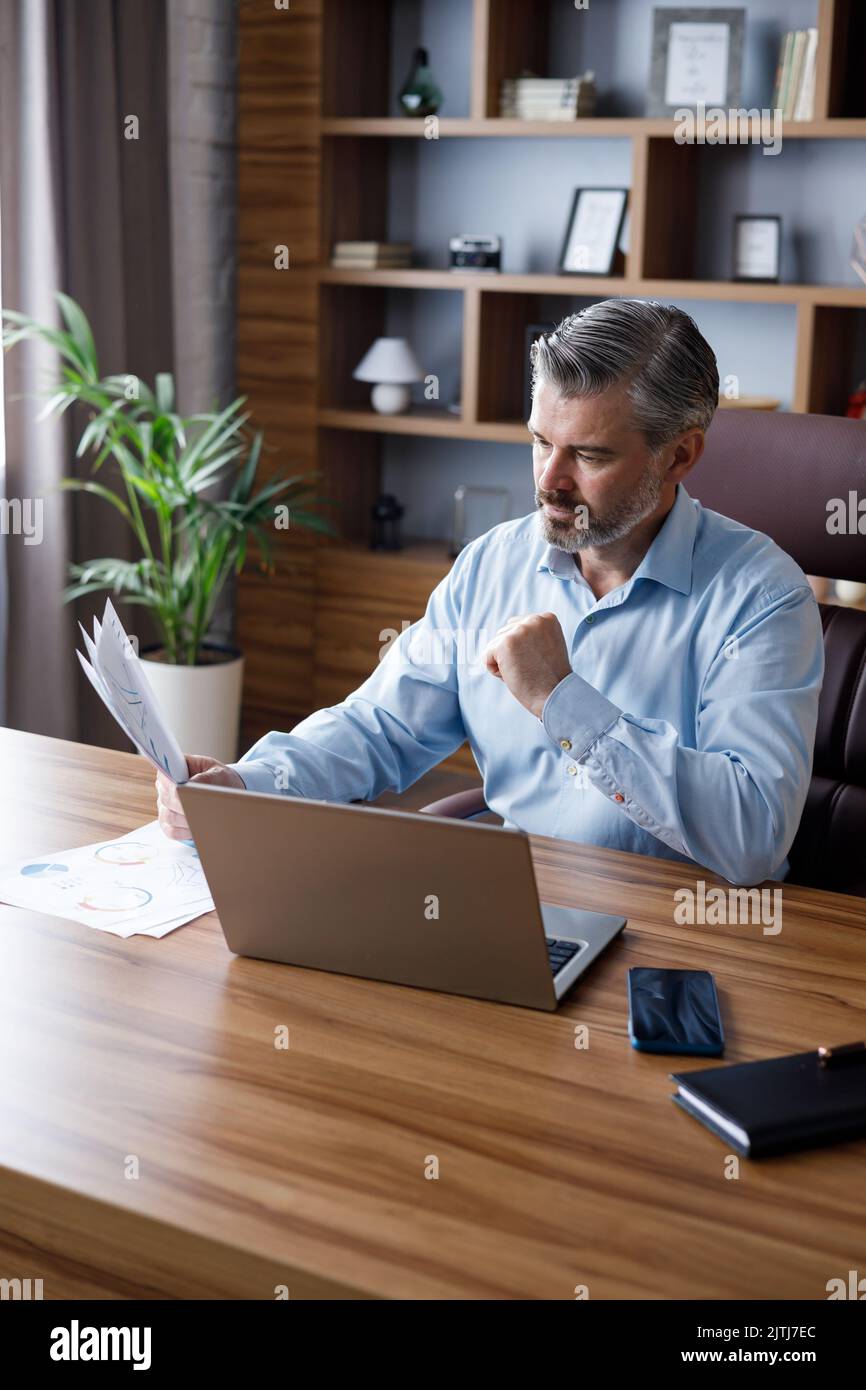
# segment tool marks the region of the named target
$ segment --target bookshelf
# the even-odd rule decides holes
[[[339,521],[340,540],[320,542],[301,532],[279,536],[278,576],[244,575],[238,598],[238,639],[250,652],[244,723],[247,738],[348,693],[375,664],[381,630],[420,616],[430,589],[450,566],[445,540],[378,556],[365,549],[370,506],[379,488],[384,444],[395,438],[518,444],[528,440],[522,417],[523,325],[538,320],[544,296],[583,300],[616,295],[790,307],[794,326],[793,410],[841,413],[866,290],[855,285],[791,283],[751,285],[698,277],[697,212],[710,146],[675,144],[670,120],[604,112],[568,123],[503,120],[497,116],[500,80],[526,67],[548,71],[557,0],[445,0],[431,22],[460,23],[467,48],[465,115],[443,114],[438,123],[439,142],[489,141],[506,176],[510,141],[555,141],[564,152],[580,141],[628,141],[630,154],[630,237],[623,275],[589,278],[545,272],[453,276],[445,269],[338,270],[329,266],[331,246],[338,239],[389,239],[389,187],[394,153],[425,139],[424,124],[390,114],[401,73],[394,70],[392,35],[426,8],[407,0],[293,0],[288,11],[276,10],[270,0],[240,0],[239,15],[238,379],[270,446],[273,469],[319,470]],[[422,407],[391,418],[372,413],[367,389],[351,379],[352,368],[387,323],[389,296],[455,295],[460,305],[461,413]],[[861,79],[866,17],[856,0],[814,0],[819,37],[814,120],[784,125],[784,139],[819,150],[825,141],[866,141],[866,96]],[[289,246],[291,270],[274,271],[274,247]],[[727,136],[745,142],[749,123],[733,123]],[[778,0],[776,19],[789,28],[785,2]],[[750,146],[737,143],[732,158],[745,158]]]

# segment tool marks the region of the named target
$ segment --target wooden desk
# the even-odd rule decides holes
[[[626,1037],[626,967],[637,964],[711,968],[717,976],[733,1061],[849,1041],[866,1033],[866,902],[785,887],[783,932],[764,937],[759,927],[682,927],[673,924],[673,888],[689,883],[682,866],[540,839],[535,845],[541,889],[553,900],[628,914],[627,931],[554,1016],[231,957],[213,915],[160,940],[121,940],[71,923],[0,906],[0,1276],[43,1278],[45,1296],[226,1296],[270,1299],[283,1283],[292,1296],[530,1297],[571,1299],[576,1285],[588,1285],[590,1297],[824,1298],[827,1279],[866,1269],[866,1141],[759,1163],[742,1161],[739,1180],[725,1179],[726,1146],[670,1103],[669,1059],[636,1054]],[[5,731],[1,732],[3,856],[28,856],[126,832],[155,814],[151,769],[133,756]],[[290,1049],[274,1050],[274,1028],[290,1028]],[[589,1050],[575,1050],[575,1026],[589,1025]],[[428,1155],[439,1160],[439,1180],[424,1179]],[[123,1176],[128,1155],[138,1158],[138,1180]]]

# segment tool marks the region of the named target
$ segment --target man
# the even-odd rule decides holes
[[[633,300],[607,300],[568,318],[533,347],[532,441],[537,513],[497,527],[466,547],[430,598],[425,617],[395,641],[372,676],[342,704],[304,719],[291,734],[270,733],[230,768],[207,758],[190,758],[194,780],[336,801],[372,798],[387,788],[402,790],[468,739],[484,780],[487,804],[508,823],[541,834],[699,863],[740,884],[784,876],[809,782],[824,659],[818,607],[802,571],[773,541],[693,502],[682,483],[699,458],[719,396],[715,356],[690,317],[673,307]],[[160,824],[175,838],[189,833],[175,790],[159,777]]]

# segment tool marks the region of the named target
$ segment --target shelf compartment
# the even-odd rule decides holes
[[[843,306],[803,305],[799,312],[797,377],[794,407],[798,411],[832,415],[845,415],[848,398],[866,376],[866,302],[861,310]]]

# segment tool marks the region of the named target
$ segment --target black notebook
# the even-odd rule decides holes
[[[739,1155],[756,1157],[835,1142],[866,1134],[866,1062],[838,1068],[819,1066],[817,1051],[670,1075],[680,1088],[671,1099],[727,1142]]]

